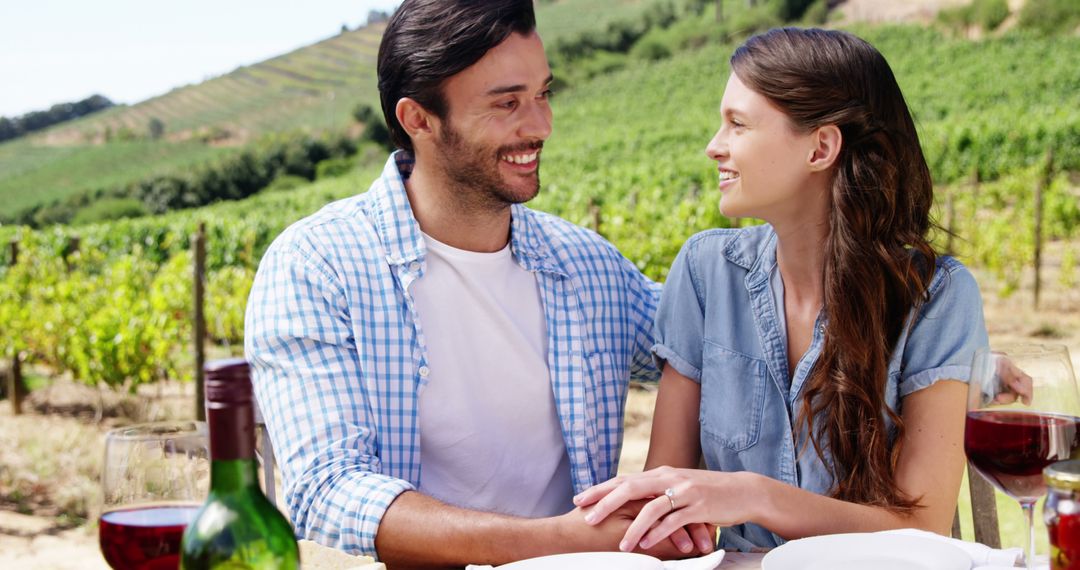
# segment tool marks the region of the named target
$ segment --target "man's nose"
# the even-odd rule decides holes
[[[525,117],[520,130],[522,138],[545,141],[550,135],[552,131],[552,113],[550,107],[544,102],[534,102],[530,107],[527,118]]]

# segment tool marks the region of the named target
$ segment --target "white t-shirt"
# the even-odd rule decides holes
[[[419,393],[419,415],[421,458],[420,491],[445,502],[470,509],[529,517],[551,516],[571,511],[573,491],[568,457],[555,407],[547,362],[547,337],[546,324],[536,276],[514,262],[509,246],[495,253],[479,253],[456,249],[424,235],[427,249],[425,274],[410,287],[426,344],[429,374]]]

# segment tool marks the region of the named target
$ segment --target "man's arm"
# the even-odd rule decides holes
[[[655,317],[661,294],[662,285],[647,278],[632,262],[623,257],[624,270],[630,285],[630,312],[634,316],[635,332],[635,341],[630,373],[632,379],[644,382],[659,382],[661,371],[652,355],[652,348],[655,342]]]
[[[400,493],[415,488],[409,482],[385,475],[380,458],[380,439],[369,403],[368,389],[355,347],[344,289],[328,262],[314,252],[312,231],[302,236],[287,232],[264,256],[250,296],[245,327],[246,355],[252,366],[255,392],[273,440],[284,480],[286,505],[297,535],[353,553],[375,555],[375,535],[383,513]]]
[[[417,492],[407,492],[400,495],[385,513],[376,540],[379,557],[390,569],[457,567],[473,564],[499,565],[526,558],[572,552],[615,550],[624,533],[645,502],[630,503],[594,527],[583,520],[586,512],[579,508],[561,516],[539,519],[527,519],[463,509],[451,506]],[[665,541],[643,553],[665,559],[687,556]]]

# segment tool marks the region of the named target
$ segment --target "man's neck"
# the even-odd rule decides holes
[[[423,232],[440,242],[462,250],[478,252],[494,252],[503,249],[509,241],[511,218],[510,205],[483,204],[478,200],[469,200],[475,195],[470,189],[457,187],[449,181],[433,172],[431,168],[424,168],[418,161],[405,185],[413,213]]]

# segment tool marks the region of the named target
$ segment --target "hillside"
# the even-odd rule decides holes
[[[0,216],[84,191],[119,186],[153,175],[182,171],[228,153],[267,133],[299,129],[313,131],[344,128],[350,121],[350,112],[359,102],[377,102],[374,66],[382,24],[344,33],[289,53],[195,85],[184,86],[133,106],[119,106],[86,118],[70,122],[0,145]],[[155,118],[165,126],[161,140],[151,140],[148,124]]]
[[[297,130],[312,132],[350,127],[351,113],[358,103],[378,104],[375,82],[375,60],[384,23],[347,32],[279,56],[197,84],[178,87],[167,93],[130,106],[119,106],[84,119],[70,122],[0,145],[0,220],[33,206],[46,204],[87,191],[116,188],[150,177],[186,171],[243,148],[267,133]],[[631,19],[660,0],[556,0],[539,3],[538,19],[548,41],[553,42],[608,25],[611,21]],[[165,129],[157,141],[151,135],[151,122],[157,120]]]

